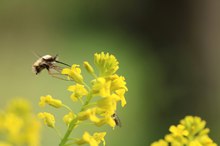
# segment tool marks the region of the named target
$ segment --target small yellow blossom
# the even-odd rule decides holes
[[[95,125],[99,127],[105,124],[107,124],[112,127],[114,128],[116,126],[116,122],[114,120],[111,115],[107,115],[102,118],[100,118],[100,120],[96,122],[95,121]]]
[[[213,141],[208,135],[204,135],[202,136],[198,138],[197,137],[198,141],[200,141],[201,144],[207,146],[217,146],[217,144],[213,142]]]
[[[185,136],[176,136],[173,134],[169,134],[165,136],[165,140],[168,142],[173,144],[174,145],[187,145],[188,143],[188,138]]]
[[[41,123],[35,119],[36,120],[34,120],[27,124],[28,125],[31,127],[27,128],[27,133],[26,137],[28,145],[27,143],[27,145],[30,146],[39,146],[40,144],[40,140],[39,142],[40,137],[39,132],[41,131],[39,131],[41,127]]]
[[[69,124],[74,118],[76,118],[76,115],[72,112],[67,113],[69,114],[64,115],[63,120],[66,124],[66,125],[70,125]]]
[[[17,145],[21,146],[22,145],[35,146],[39,146],[40,144],[40,132],[41,124],[33,114],[31,111],[31,106],[29,102],[21,98],[17,99],[13,99],[13,100],[9,102],[8,106],[3,110],[1,110],[0,115],[0,131],[1,135],[0,146],[12,146]]]
[[[70,86],[69,85],[68,90],[74,93],[71,95],[71,99],[74,101],[76,101],[80,98],[87,95],[88,93],[89,92],[85,89],[84,85],[78,84]]]
[[[118,63],[119,65],[119,63],[115,57],[114,55],[109,55],[109,53],[106,53],[106,54],[103,52],[99,53],[101,54],[95,53],[94,58],[94,62],[96,66],[97,66],[100,71],[100,76],[108,76],[114,74],[119,68]]]
[[[110,95],[110,93],[111,81],[106,81],[106,79],[102,77],[100,77],[92,81],[92,88],[93,94],[98,96],[105,97]]]
[[[194,136],[194,135],[199,133],[201,135],[200,133],[202,132],[204,134],[208,134],[205,132],[209,132],[209,131],[206,127],[205,129],[206,122],[204,121],[199,117],[186,116],[183,120],[180,121],[180,123],[186,127],[186,129],[192,134],[189,136]]]
[[[128,90],[126,86],[125,78],[123,76],[119,76],[116,74],[113,75],[108,77],[107,80],[111,80],[111,91],[114,91],[120,89],[125,89],[125,91],[129,91]]]
[[[199,141],[195,140],[193,142],[192,140],[189,144],[189,146],[203,146]]]
[[[209,136],[205,135],[202,136],[198,137],[197,137],[192,141],[190,141],[189,146],[217,146],[217,144],[213,143],[213,141]]]
[[[105,142],[104,138],[106,134],[106,132],[101,132],[97,133],[97,132],[93,134],[93,138],[95,139],[98,144],[102,142],[103,142],[103,145],[105,146]]]
[[[125,97],[124,98],[125,90],[126,89],[120,89],[115,91],[116,93],[119,97],[121,102],[121,106],[124,107],[126,104],[127,103]]]
[[[30,116],[29,114],[31,114],[32,110],[31,105],[28,101],[21,98],[14,98],[16,99],[12,99],[8,104],[6,108],[6,111],[23,117]]]
[[[205,127],[206,122],[199,117],[187,116],[182,120],[179,122],[181,123],[176,126],[172,125],[169,129],[169,130],[171,133],[165,136],[164,141],[168,143],[168,145],[177,146],[200,146],[217,146],[217,144],[213,142],[211,138],[208,136],[209,130],[210,129],[206,128]]]
[[[84,61],[84,66],[87,71],[91,74],[94,74],[94,70],[92,66],[86,61]]]
[[[103,109],[99,108],[94,107],[96,108],[91,108],[81,112],[78,115],[78,119],[82,121],[89,119],[92,122],[97,126],[101,126],[105,124],[107,124],[112,127],[115,127],[116,124],[113,118],[112,119],[112,114],[114,113],[110,112],[112,113],[107,113],[109,112]]]
[[[102,109],[103,111],[107,112],[112,115],[116,110],[117,103],[117,99],[115,99],[119,96],[116,96],[112,95],[101,99],[97,101],[97,107]]]
[[[161,139],[161,140],[155,142],[150,145],[152,146],[168,146],[168,143],[164,140]]]
[[[82,84],[83,84],[83,76],[81,74],[81,68],[80,70],[79,65],[73,64],[71,68],[72,69],[66,68],[62,70],[62,74],[66,75],[71,79],[77,83]]]
[[[102,141],[104,146],[105,145],[105,141],[104,138],[106,134],[106,132],[95,133],[92,135],[91,136],[88,132],[84,132],[84,133],[81,139],[77,141],[76,140],[76,144],[80,145],[88,143],[90,146],[98,146]]]
[[[41,120],[42,118],[44,122],[48,127],[54,128],[55,126],[55,119],[53,115],[49,113],[45,112],[41,113],[39,113],[38,116]]]
[[[166,135],[164,139],[169,143],[172,143],[172,145],[178,145],[176,146],[181,145],[186,145],[188,143],[188,139],[185,137],[184,136],[180,137],[174,136],[173,134],[169,134],[167,135]]]
[[[186,131],[184,126],[179,124],[178,126],[171,126],[169,129],[169,130],[173,135],[178,137],[179,135],[179,137],[183,136],[187,136],[189,133],[187,130]]]
[[[18,136],[24,126],[24,122],[22,118],[13,113],[8,113],[7,116],[5,116],[4,124],[5,130],[6,128],[8,132],[11,137],[16,137],[17,134]]]
[[[99,122],[100,120],[97,116],[96,114],[97,108],[92,108],[88,109],[79,113],[78,114],[78,119],[82,121],[89,119],[90,121],[95,122]]]
[[[46,105],[47,104],[56,108],[59,108],[63,106],[62,101],[57,99],[55,99],[50,95],[46,95],[48,96],[41,96],[40,99],[39,105],[42,107]]]

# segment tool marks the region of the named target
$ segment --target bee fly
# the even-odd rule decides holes
[[[118,115],[115,113],[112,115],[112,118],[115,122],[116,126],[117,126],[121,127],[122,125]]]
[[[58,61],[58,55],[54,56],[54,57],[50,55],[45,55],[41,57],[35,62],[34,63],[32,66],[32,69],[33,71],[36,75],[40,73],[42,70],[47,69],[48,73],[54,77],[58,78],[60,78],[54,75],[58,73],[54,73],[50,70],[54,70],[60,74],[60,73],[62,69],[62,68],[56,65],[56,63],[57,63],[68,66],[69,67],[71,66],[67,64],[62,62]],[[60,79],[62,79],[61,77]]]

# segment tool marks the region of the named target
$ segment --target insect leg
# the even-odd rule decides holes
[[[55,65],[54,65],[49,68],[53,69],[59,73],[61,73],[63,68]]]
[[[52,73],[51,70],[48,70],[48,74],[55,78],[67,81],[71,81],[70,80],[57,76],[59,75],[63,75],[59,73]]]

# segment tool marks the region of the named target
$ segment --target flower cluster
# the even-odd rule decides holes
[[[69,108],[67,105],[63,104],[61,100],[56,99],[49,95],[40,97],[39,105],[42,106],[49,105],[56,108],[60,108],[63,107],[69,110],[67,114],[63,116],[63,121],[68,127],[68,128],[60,143],[60,146],[67,144],[77,144],[79,145],[87,143],[91,146],[98,146],[101,142],[105,145],[104,137],[106,134],[106,132],[95,133],[91,135],[87,132],[84,133],[81,139],[76,138],[69,142],[69,137],[72,131],[82,123],[91,123],[96,126],[99,127],[106,124],[113,128],[117,125],[120,126],[120,121],[116,113],[117,103],[120,102],[122,107],[126,106],[126,101],[124,95],[128,90],[126,86],[125,78],[123,76],[119,76],[116,72],[119,68],[119,63],[115,57],[108,53],[104,53],[103,52],[94,54],[94,63],[96,67],[95,69],[89,62],[85,61],[83,65],[85,69],[93,78],[89,84],[85,83],[84,78],[82,75],[80,65],[74,64],[69,68],[65,68],[62,70],[62,74],[67,76],[67,79],[75,83],[66,89],[71,92],[70,98],[73,103],[78,102],[82,104],[81,108],[78,113]],[[55,117],[51,113],[43,112],[39,113],[39,117],[43,119],[46,125],[50,127],[55,128]],[[95,70],[97,70],[97,74]]]
[[[210,130],[209,129],[205,127],[206,123],[206,122],[199,117],[187,116],[182,120],[179,122],[181,123],[176,126],[172,125],[169,129],[169,130],[171,133],[165,136],[165,138],[155,142],[150,145],[153,146],[170,146],[168,145],[177,146],[217,146],[217,144],[213,142],[211,138],[208,135],[208,134]]]
[[[23,145],[34,146],[39,146],[40,144],[40,133],[41,125],[39,121],[37,119],[32,113],[30,103],[23,99],[15,99],[10,102],[6,108],[0,111],[0,145],[3,146],[19,146]]]

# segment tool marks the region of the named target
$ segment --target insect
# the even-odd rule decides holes
[[[115,112],[112,116],[112,118],[115,122],[116,125],[120,127],[122,126],[121,122],[117,114]]]
[[[57,63],[68,66],[69,67],[71,66],[67,64],[62,62],[58,61],[58,55],[54,56],[49,55],[45,55],[41,57],[37,60],[36,60],[32,66],[32,68],[33,72],[37,75],[38,74],[43,70],[46,69],[50,75],[54,76],[52,77],[60,78],[56,76],[56,74],[60,74],[60,73],[62,69],[62,68],[56,65]],[[52,70],[55,70],[57,73],[52,72]],[[60,79],[62,79],[61,77]]]

